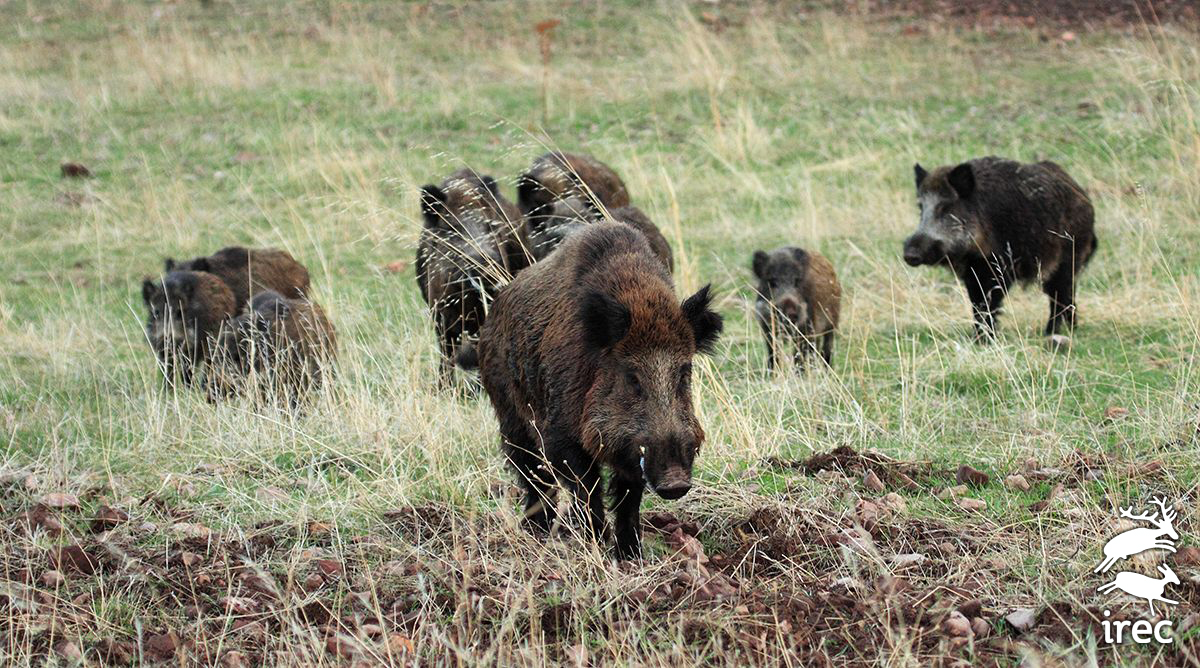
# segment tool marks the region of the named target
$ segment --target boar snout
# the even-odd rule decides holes
[[[666,500],[674,500],[682,497],[691,489],[690,473],[681,466],[672,466],[665,471],[662,479],[654,487],[655,493]]]
[[[904,241],[903,257],[906,263],[915,267],[924,264],[934,264],[946,253],[940,242],[927,236],[919,234],[914,234]]]
[[[799,315],[800,305],[799,301],[795,295],[790,294],[779,299],[778,303],[778,307],[785,317],[794,323]]]

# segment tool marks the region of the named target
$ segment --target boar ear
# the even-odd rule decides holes
[[[711,300],[710,283],[682,303],[682,310],[692,328],[698,352],[705,353],[711,352],[723,328],[723,321],[722,316],[709,308]]]
[[[754,273],[757,278],[763,278],[763,273],[769,260],[767,253],[761,250],[756,250],[753,255],[752,267]]]
[[[174,271],[177,265],[176,261],[172,258],[165,258],[164,263],[164,273],[168,273]]]
[[[149,306],[152,298],[157,291],[157,284],[149,278],[145,278],[142,285],[142,293],[144,304]]]
[[[914,163],[915,184],[917,189],[919,190],[928,173],[919,163]]]
[[[483,184],[492,195],[499,196],[499,190],[498,185],[494,178],[488,175],[484,175],[480,177]]]
[[[972,194],[975,188],[975,179],[972,166],[968,163],[962,163],[951,170],[947,177],[948,181],[960,198],[967,198]]]
[[[190,263],[190,271],[207,272],[211,272],[211,265],[208,258],[197,258]]]
[[[602,292],[591,291],[584,297],[580,312],[585,342],[591,349],[607,349],[617,344],[628,332],[631,322],[631,316],[628,308],[612,297]]]
[[[441,224],[449,212],[446,206],[448,198],[445,192],[437,186],[429,184],[422,187],[420,195],[421,209],[424,219],[424,225],[428,228],[436,228]]]
[[[547,193],[539,181],[528,173],[520,176],[517,185],[517,204],[523,215],[528,215],[547,203]]]

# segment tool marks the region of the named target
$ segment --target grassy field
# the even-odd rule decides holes
[[[1175,644],[1110,648],[1097,635],[1099,609],[1142,616],[1145,603],[1095,593],[1109,577],[1092,574],[1122,504],[1143,508],[1154,493],[1178,502],[1181,545],[1200,545],[1200,38],[1181,29],[1140,26],[1066,36],[1051,28],[991,30],[706,3],[634,9],[632,4],[118,3],[0,3],[0,509],[0,656],[6,665],[60,661],[272,665],[355,663],[643,665],[719,664],[860,665],[1150,663],[1197,666],[1200,564],[1176,557]],[[518,530],[518,507],[488,402],[435,391],[435,337],[410,266],[420,225],[416,190],[465,164],[498,178],[511,198],[516,175],[548,147],[591,153],[612,165],[674,245],[680,294],[712,281],[728,327],[715,355],[697,364],[696,408],[708,434],[695,489],[680,502],[648,501],[643,510],[675,533],[646,531],[647,558],[623,565],[570,534],[543,545]],[[304,417],[164,391],[144,335],[140,283],[169,257],[193,257],[232,244],[284,247],[305,264],[341,338],[339,379]],[[1069,351],[1050,352],[1039,335],[1048,306],[1038,290],[1013,292],[995,346],[973,346],[968,301],[949,273],[904,266],[899,243],[917,223],[911,170],[988,154],[1059,161],[1093,196],[1100,249],[1079,283],[1079,325]],[[751,309],[750,253],[786,243],[820,250],[834,262],[844,287],[843,325],[831,371],[770,376]],[[797,463],[842,446],[894,459],[871,462],[884,487],[871,489],[849,454],[827,473]],[[964,463],[992,475],[983,487],[944,494]],[[954,637],[944,619],[961,607],[985,626]],[[543,69],[535,23],[560,18]],[[88,165],[92,179],[60,179],[60,162]],[[1030,608],[1037,623],[1018,632],[1003,617]],[[1027,477],[1027,492],[1002,482],[1012,472]],[[983,511],[961,508],[962,497],[986,501]]]

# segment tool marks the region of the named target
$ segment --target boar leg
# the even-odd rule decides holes
[[[773,330],[772,325],[769,321],[760,319],[760,325],[762,329],[767,352],[767,366],[769,371],[773,371],[776,364],[776,353],[778,342]]]
[[[1075,318],[1074,291],[1074,267],[1070,266],[1068,262],[1063,262],[1045,282],[1042,287],[1050,300],[1050,315],[1044,332],[1047,336],[1057,334],[1064,328],[1073,329]]]
[[[587,531],[594,539],[601,540],[605,530],[605,515],[600,477],[600,465],[583,451],[581,444],[571,443],[563,447],[547,447],[547,455],[555,465],[556,473],[561,483],[571,491],[575,500],[575,511],[585,523]]]
[[[615,515],[615,540],[618,559],[626,560],[639,558],[641,554],[640,543],[639,511],[645,485],[640,480],[632,482],[614,472],[610,481],[610,492],[613,498],[613,508]]]
[[[557,488],[549,467],[525,432],[524,425],[519,425],[516,430],[502,430],[502,446],[510,463],[517,475],[519,483],[525,490],[525,502],[523,522],[533,532],[539,534],[547,534],[556,516],[556,497]]]
[[[971,302],[975,321],[976,341],[980,343],[987,343],[995,339],[995,320],[1007,290],[1007,281],[988,262],[980,262],[968,268],[961,277]]]
[[[834,338],[834,334],[831,329],[822,336],[822,356],[827,366],[831,366]]]

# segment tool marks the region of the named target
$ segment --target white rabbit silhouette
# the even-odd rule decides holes
[[[1153,602],[1160,601],[1174,606],[1180,602],[1162,597],[1164,589],[1167,584],[1179,584],[1180,580],[1168,565],[1164,564],[1157,568],[1164,577],[1160,579],[1156,579],[1137,573],[1125,571],[1118,573],[1114,580],[1098,588],[1099,593],[1108,593],[1115,589],[1119,589],[1132,596],[1146,599],[1150,607],[1150,614],[1155,614]]]

